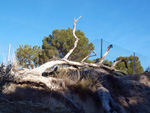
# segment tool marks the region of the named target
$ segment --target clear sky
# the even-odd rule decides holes
[[[24,44],[37,45],[42,46],[42,39],[52,33],[53,29],[66,29],[70,26],[72,29],[73,21],[74,17],[78,18],[79,16],[83,17],[77,22],[77,29],[84,31],[85,35],[90,41],[103,39],[114,44],[132,51],[134,51],[148,57],[150,56],[150,0],[0,0],[0,42],[8,42],[14,44]]]

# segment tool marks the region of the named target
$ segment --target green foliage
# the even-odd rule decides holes
[[[23,45],[25,46],[21,45],[23,46],[20,45],[20,46],[15,53],[16,53],[16,58],[20,66],[27,68],[33,68],[38,66],[39,56],[41,53],[41,48],[39,46],[35,46],[31,47],[31,45]]]
[[[40,64],[42,64],[46,62],[50,59],[54,57],[54,56],[58,58],[63,58],[68,52],[73,47],[75,39],[74,38],[72,34],[72,29],[70,28],[66,29],[68,30],[63,29],[59,30],[59,29],[54,30],[52,33],[53,34],[48,36],[43,39],[42,51],[42,55],[40,57]],[[91,50],[94,50],[94,47],[92,43],[89,43],[89,42],[88,38],[86,38],[83,32],[79,30],[77,30],[76,33],[77,37],[80,39],[76,48],[69,58],[69,60],[78,61],[80,61],[89,54]]]
[[[125,59],[125,60],[127,63],[128,69],[126,69],[125,64],[126,63],[122,62],[116,65],[116,69],[122,70],[124,72],[131,75],[132,74],[134,74],[134,57],[132,56],[128,56],[130,57],[119,57],[115,60]],[[139,57],[135,56],[135,74],[139,74],[144,72],[143,67],[142,68],[141,64],[139,60]]]
[[[101,58],[96,58],[98,59],[94,59],[88,62],[92,63],[98,63],[99,62]]]
[[[111,67],[112,65],[112,61],[104,60],[103,64],[108,66]]]

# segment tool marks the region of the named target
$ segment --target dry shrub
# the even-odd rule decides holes
[[[87,74],[83,79],[78,81],[77,83],[76,81],[76,84],[68,86],[71,91],[76,93],[76,95],[78,95],[84,102],[87,98],[88,99],[89,96],[95,98],[96,85],[99,84],[100,84],[103,82],[97,79],[95,79],[91,77],[92,75],[91,74]]]
[[[80,81],[78,81],[76,85],[81,87],[84,88],[88,88],[92,86],[93,86],[94,80],[89,76],[92,76],[88,74],[86,78],[84,78]]]
[[[67,70],[62,68],[58,68],[58,70],[57,71],[52,74],[54,75],[51,75],[51,76],[64,80],[65,84],[65,86],[68,86],[76,83],[77,81],[77,76],[75,72],[76,71],[71,70]]]

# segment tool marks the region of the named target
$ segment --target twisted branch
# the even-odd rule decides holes
[[[112,49],[113,45],[109,45],[105,53],[102,57],[99,63],[98,64],[104,63],[103,62],[108,53],[111,47]]]
[[[76,47],[79,40],[80,39],[76,36],[75,32],[76,28],[76,22],[82,17],[80,16],[79,18],[75,20],[75,18],[74,18],[73,31],[73,35],[75,39],[74,47],[65,55],[64,59],[68,59],[68,58],[74,50]]]
[[[87,58],[92,57],[97,55],[97,54],[94,50],[90,52],[90,54],[84,58],[81,62],[84,62]],[[94,55],[90,55],[91,53],[91,52],[96,53]]]
[[[128,68],[127,63],[124,59],[120,59],[120,60],[114,62],[114,64],[112,66],[114,69],[115,67],[118,63],[124,62],[125,63],[125,67]]]

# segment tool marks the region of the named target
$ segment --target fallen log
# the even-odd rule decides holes
[[[89,55],[82,60],[81,62],[77,62],[68,60],[69,57],[73,52],[77,46],[79,40],[75,33],[76,27],[76,22],[82,17],[79,17],[76,21],[74,18],[73,31],[73,35],[75,39],[74,45],[72,49],[67,53],[65,57],[59,60],[53,60],[46,63],[36,68],[32,69],[26,69],[18,70],[13,68],[11,69],[9,74],[7,74],[8,78],[6,79],[12,81],[10,82],[21,83],[28,83],[28,82],[32,83],[41,84],[43,85],[50,90],[56,90],[65,88],[65,84],[63,80],[62,79],[58,79],[51,77],[46,77],[42,76],[42,73],[44,73],[46,69],[50,68],[57,65],[64,65],[81,67],[88,68],[92,67],[93,68],[103,68],[112,71],[124,73],[119,70],[115,69],[115,65],[120,62],[120,61],[113,63],[115,64],[111,67],[104,65],[103,62],[109,51],[112,46],[113,45],[110,45],[100,61],[101,62],[95,63],[89,63],[83,62],[91,55]],[[108,90],[101,85],[97,87],[96,95],[97,94],[105,112],[110,113],[111,111],[115,111],[119,113],[123,113],[119,107],[118,106],[113,100],[110,94],[109,90]],[[78,105],[71,99],[62,94],[59,94],[60,98],[63,99],[72,106],[73,110],[74,110],[77,112],[83,112],[80,106]],[[96,52],[93,51],[95,54],[96,56]],[[78,81],[80,78],[81,77],[78,77]],[[78,73],[79,75],[79,70]],[[117,109],[119,108],[119,110]]]
[[[105,53],[100,61],[101,62],[95,63],[89,63],[83,62],[85,59],[89,57],[89,55],[82,60],[81,62],[77,62],[68,60],[68,58],[77,46],[78,40],[79,40],[75,33],[76,26],[76,22],[82,17],[80,16],[76,21],[74,18],[73,31],[73,35],[75,39],[74,45],[72,49],[67,53],[65,57],[59,60],[53,60],[46,63],[36,68],[32,69],[28,69],[16,70],[12,68],[10,72],[11,77],[8,77],[14,82],[20,83],[22,82],[26,82],[41,83],[43,84],[50,89],[58,89],[59,86],[55,84],[54,85],[54,81],[59,84],[61,83],[62,87],[65,87],[64,81],[60,79],[56,79],[51,77],[44,77],[43,78],[42,73],[44,73],[46,69],[50,68],[57,65],[66,65],[79,67],[90,68],[88,67],[97,68],[103,68],[112,71],[114,71],[124,73],[119,70],[115,69],[115,65],[120,62],[113,63],[115,64],[111,67],[104,65],[103,62],[109,51],[112,46],[111,44],[107,49],[106,53]],[[97,54],[94,51],[95,55]],[[80,77],[77,78],[80,79]]]
[[[107,66],[102,64],[110,49],[111,47],[112,49],[112,45],[110,45],[107,49],[106,53],[103,56],[99,63],[96,64],[92,63],[87,63],[83,62],[85,59],[80,62],[69,61],[68,58],[77,46],[78,40],[79,40],[75,33],[76,27],[76,22],[82,17],[80,16],[79,18],[75,20],[74,18],[73,29],[73,35],[75,39],[74,45],[73,47],[66,55],[63,59],[50,61],[36,68],[32,69],[26,69],[15,72],[11,71],[12,76],[13,74],[14,81],[16,77],[16,81],[18,81],[18,76],[20,76],[20,78],[19,79],[22,79],[23,82],[25,80],[28,81],[32,80],[28,77],[29,75],[34,76],[32,75],[37,76],[42,76],[42,72],[43,74],[47,68],[50,68],[56,65],[67,65],[80,67],[84,67],[89,68],[89,67],[96,68],[104,68],[109,70],[112,71],[120,72],[120,71],[115,69],[114,66],[110,67]],[[44,81],[42,80],[44,79],[39,77],[37,80],[41,79],[41,81]],[[44,83],[46,84],[46,82],[42,82]],[[95,51],[94,53],[96,54]],[[36,82],[38,81],[33,81]],[[49,86],[48,84],[47,86]]]

